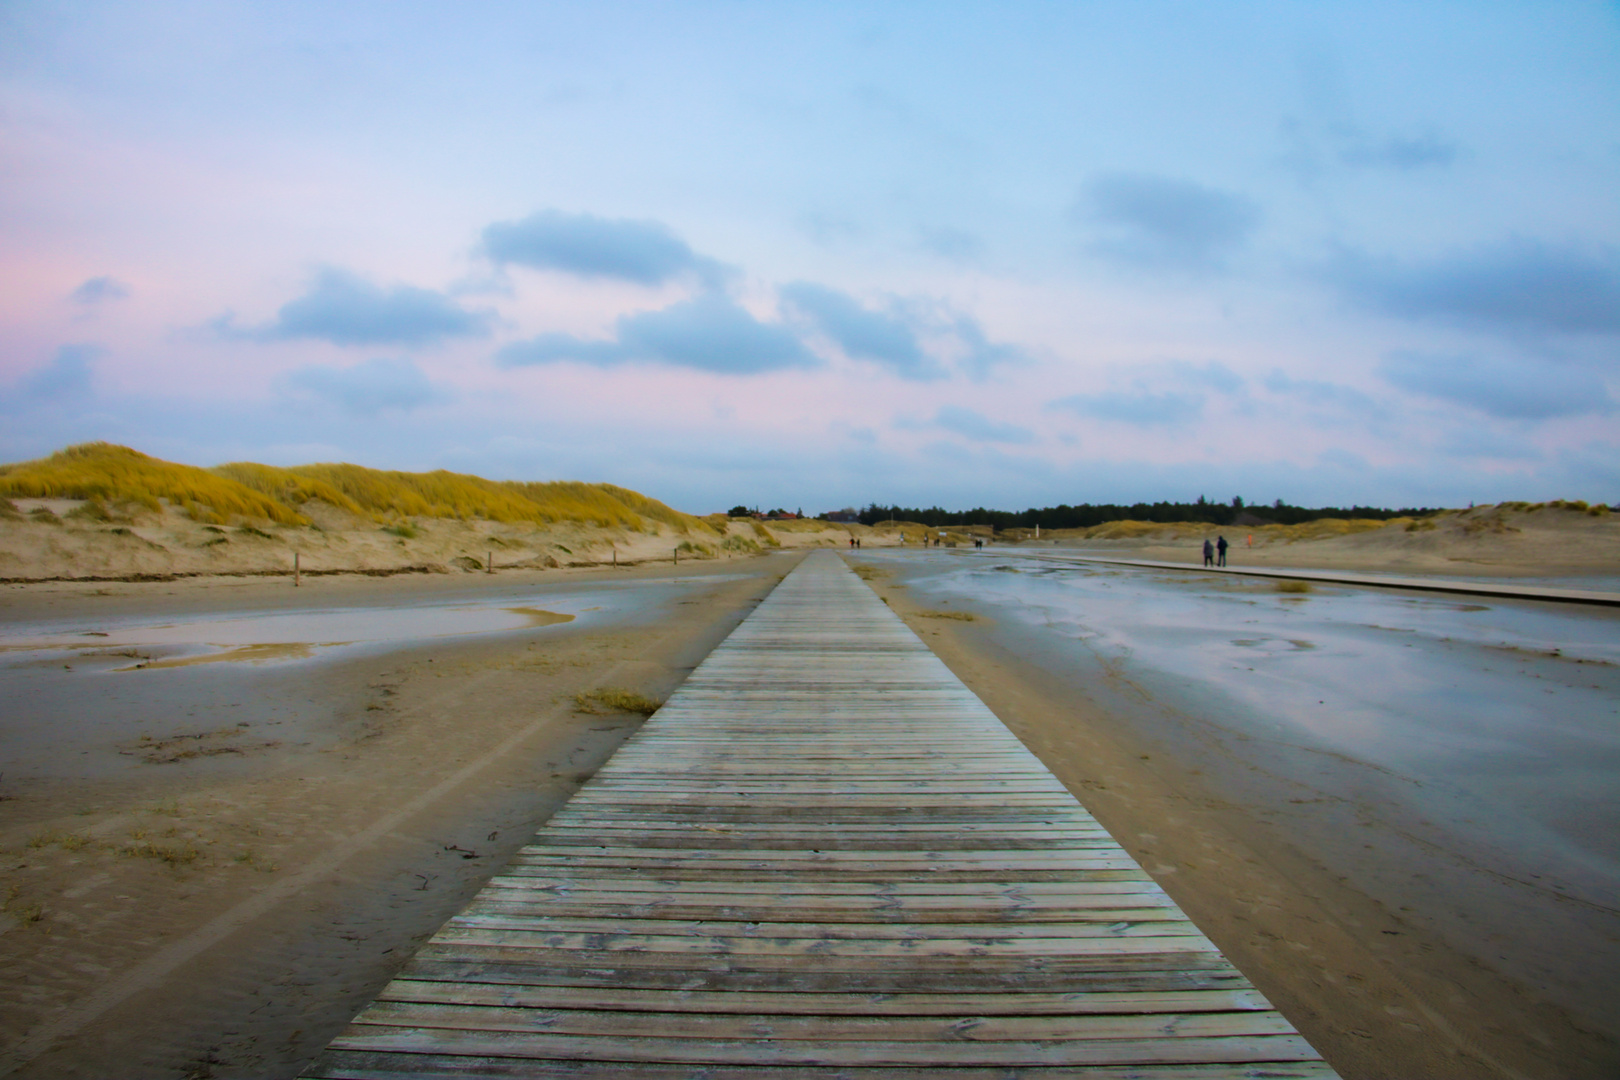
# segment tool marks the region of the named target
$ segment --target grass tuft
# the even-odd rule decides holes
[[[67,513],[65,517],[69,519],[97,522],[110,522],[115,520],[100,499],[91,498]]]
[[[196,861],[200,856],[200,852],[193,846],[188,844],[184,846],[154,843],[150,841],[140,843],[130,844],[121,849],[120,853],[126,856],[158,860],[173,866],[188,865]]]
[[[576,706],[580,712],[595,714],[623,712],[649,716],[660,708],[662,703],[643,694],[618,688],[601,688],[576,694],[575,698]]]
[[[22,904],[18,903],[20,886],[12,885],[0,909],[22,924],[30,924],[40,922],[44,916],[44,908],[42,903]]]
[[[26,843],[27,848],[36,850],[55,845],[67,851],[77,851],[87,846],[93,842],[90,836],[78,834],[63,834],[41,833],[30,837]]]

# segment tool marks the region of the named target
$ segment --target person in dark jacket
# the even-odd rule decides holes
[[[1213,566],[1214,562],[1214,549],[1212,544],[1207,538],[1203,544],[1203,550],[1204,566],[1207,567]]]
[[[1223,536],[1219,536],[1217,542],[1218,559],[1217,566],[1224,567],[1227,565],[1226,560],[1226,555],[1229,545]]]

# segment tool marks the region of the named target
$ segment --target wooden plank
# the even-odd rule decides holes
[[[1334,1073],[1046,769],[834,555],[808,557],[498,875],[432,938],[305,1074],[310,1077],[502,1076],[863,1077],[1075,1076],[1129,1078],[1331,1077]]]
[[[586,1035],[704,1039],[881,1040],[899,1042],[971,1040],[983,1042],[1072,1039],[1183,1039],[1293,1034],[1290,1025],[1273,1011],[1035,1016],[934,1017],[743,1013],[696,1014],[689,1012],[635,1011],[387,1000],[378,1002],[368,1015],[367,1023],[386,1026],[452,1029],[487,1032],[542,1032],[552,1035]]]
[[[833,1066],[705,1065],[696,1074],[689,1064],[552,1061],[429,1054],[333,1050],[312,1065],[305,1075],[313,1080],[416,1080],[426,1076],[480,1080],[690,1080],[696,1075],[706,1080],[895,1080],[896,1072],[888,1067]],[[1251,1080],[1331,1080],[1336,1074],[1321,1061],[1267,1062],[1261,1070],[1245,1064],[1184,1063],[1163,1065],[1087,1066],[1082,1073],[1071,1067],[1021,1067],[1015,1075],[1020,1080]],[[916,1067],[905,1069],[904,1080],[1010,1080],[1007,1068],[948,1068]]]
[[[532,1059],[707,1064],[819,1066],[1058,1066],[1150,1064],[1182,1062],[1283,1062],[1318,1059],[1319,1055],[1297,1034],[1191,1038],[1097,1039],[1066,1039],[1036,1042],[952,1040],[936,1042],[794,1040],[763,1038],[729,1040],[689,1038],[587,1037],[533,1033],[409,1028],[367,1023],[354,1025],[334,1043],[348,1049]]]
[[[543,1009],[561,1008],[698,1013],[757,1013],[775,1015],[934,1016],[988,1015],[1059,1016],[1174,1014],[1271,1010],[1271,1004],[1255,990],[1211,990],[1109,993],[947,994],[882,994],[874,995],[633,990],[614,988],[490,985],[395,979],[379,996],[379,1000],[521,1007]]]
[[[1251,989],[1250,984],[1224,960],[1215,957],[1198,966],[1159,967],[1095,964],[1047,968],[1030,965],[1015,970],[1005,965],[918,965],[908,968],[848,968],[819,963],[812,967],[741,966],[698,961],[689,964],[635,965],[608,956],[592,966],[547,967],[502,957],[461,957],[430,955],[430,944],[406,965],[400,977],[416,980],[496,984],[514,986],[605,987],[652,990],[777,992],[790,985],[796,992],[846,993],[851,995],[939,993],[1061,993],[1082,985],[1092,992],[1161,992],[1199,990]]]
[[[680,920],[620,917],[547,916],[524,905],[507,905],[511,911],[492,911],[479,904],[454,917],[447,925],[484,929],[525,930],[549,933],[605,934],[639,934],[808,939],[840,938],[886,940],[919,940],[925,933],[916,929],[883,922],[827,924],[791,921]],[[1049,922],[932,924],[925,930],[928,940],[950,939],[953,929],[960,939],[1034,939],[1074,937],[1139,936],[1149,932],[1196,933],[1194,926],[1175,908],[1144,909],[1145,919],[1062,920]]]

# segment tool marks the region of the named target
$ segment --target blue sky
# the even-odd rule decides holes
[[[346,460],[381,467],[617,482],[699,513],[743,502],[821,510],[864,501],[1002,507],[1159,498],[1410,505],[1559,497],[1620,501],[1620,16],[1615,4],[1138,3],[76,4],[15,1],[0,6],[0,276],[0,459],[35,457],[72,442],[104,438],[186,462]]]

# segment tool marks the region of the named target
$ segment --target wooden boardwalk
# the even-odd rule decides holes
[[[1004,557],[1009,553],[1056,562],[1129,566],[1140,568],[1307,581],[1367,587],[1458,594],[1482,597],[1609,606],[1620,606],[1620,592],[1573,589],[1538,584],[1524,585],[1505,580],[1464,581],[1439,577],[1412,577],[1373,573],[1245,566],[1205,567],[1200,564],[1084,555],[1009,546],[994,552],[962,552],[971,557],[985,557],[996,553]]]
[[[1037,760],[835,554],[812,553],[491,883],[437,934],[304,1074],[310,1078],[473,1077],[1109,1077],[1331,1077],[1336,1075]]]

